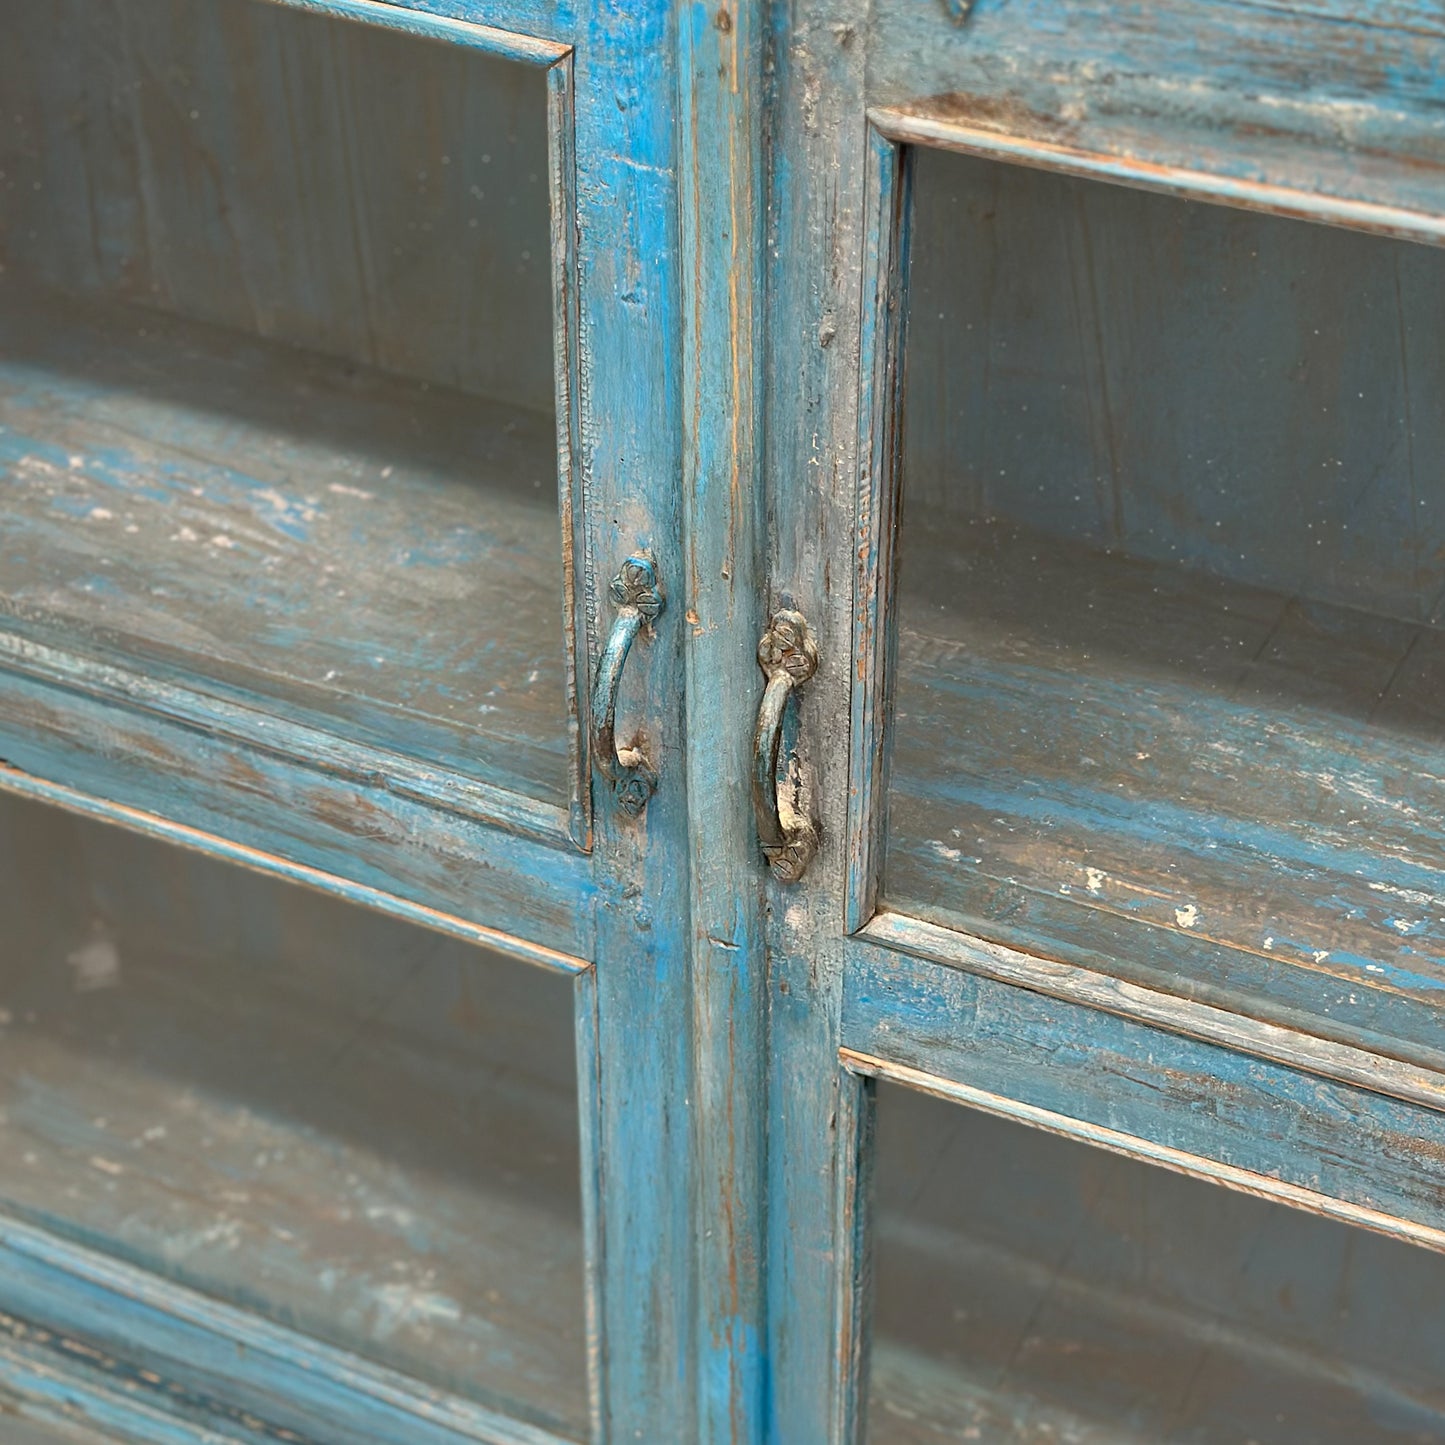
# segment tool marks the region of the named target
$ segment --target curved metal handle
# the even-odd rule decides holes
[[[619,610],[600,660],[592,700],[592,754],[598,769],[611,785],[618,808],[631,817],[640,813],[658,784],[658,775],[645,756],[639,740],[627,747],[617,748],[615,730],[616,703],[622,672],[632,644],[644,624],[653,622],[664,610],[665,600],[653,563],[643,556],[630,556],[610,585],[609,594]]]
[[[794,786],[779,793],[778,770],[784,718],[787,704],[795,689],[815,675],[818,663],[817,647],[805,618],[795,610],[776,611],[758,646],[757,658],[767,680],[755,731],[752,795],[758,835],[772,873],[783,884],[799,881],[818,849],[819,833],[801,778],[794,778]]]

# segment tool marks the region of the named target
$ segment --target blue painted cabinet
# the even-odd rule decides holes
[[[1424,3],[1030,0],[584,6],[540,0],[0,0],[0,900],[0,1416],[16,1440],[932,1445],[945,1441],[1420,1442],[1445,1437],[1445,1173],[1439,646],[1445,534],[1440,336],[1445,333],[1445,23]]]

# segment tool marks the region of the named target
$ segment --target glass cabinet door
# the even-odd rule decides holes
[[[4,1110],[0,1311],[162,1379],[192,1420],[216,1424],[233,1405],[298,1441],[391,1445],[685,1437],[698,1412],[693,1337],[691,1035],[680,612],[665,605],[679,575],[681,418],[673,360],[680,333],[671,11],[510,0],[485,5],[371,0],[0,0],[0,793],[19,793],[3,886],[18,933],[0,952]],[[128,828],[57,823],[40,801]],[[138,832],[213,855],[180,861]]]
[[[134,669],[191,693],[228,699],[568,811],[581,805],[572,648],[567,360],[553,354],[566,303],[564,138],[546,61],[565,50],[516,40],[511,58],[494,32],[380,24],[253,0],[68,0],[42,7],[5,0],[0,58],[0,464],[7,518],[0,570],[6,654],[38,666],[39,648]],[[401,13],[378,5],[367,21]]]
[[[1279,11],[1268,44],[1247,44],[1235,9],[1162,0],[1143,18],[1088,6],[803,4],[771,62],[769,394],[765,608],[787,631],[765,633],[758,779],[778,805],[758,830],[768,925],[770,1189],[788,1200],[770,1240],[774,1403],[786,1438],[836,1441],[1194,1440],[1427,1439],[1440,1432],[1429,1351],[1392,1366],[1340,1319],[1313,1333],[1300,1281],[1342,1275],[1367,1226],[1440,1246],[1445,862],[1441,713],[1432,695],[1442,619],[1440,413],[1445,267],[1438,167],[1421,156],[1435,129],[1439,41],[1382,18],[1366,63],[1355,15]],[[1186,1238],[1213,1209],[1269,1240],[1316,1224],[1173,1178],[1157,1186],[1195,1256],[1162,1293],[1098,1299],[1109,1273],[1079,1255],[1080,1279],[1051,1292],[1073,1241],[1124,1269],[1153,1269],[1101,1233],[1067,1145],[1010,1184],[1041,1138],[966,1112],[963,1104],[1075,1135],[1342,1221],[1320,1253],[1248,1301],[1248,1329],[1299,1354],[1261,1385],[1224,1337],[1243,1326],[1242,1239]],[[1432,1255],[1380,1251],[1384,1310],[1411,1315]],[[906,1169],[898,1163],[902,1088],[963,1101],[940,1110]],[[1357,101],[1348,137],[1323,94]]]
[[[1441,802],[1442,715],[1435,696],[1445,583],[1445,486],[1435,396],[1445,364],[1445,256],[1433,246],[1166,195],[920,145],[903,150],[901,390],[889,461],[899,477],[889,763],[878,907],[1342,1038],[1441,1059]]]
[[[206,1392],[309,1440],[372,1439],[359,1424],[310,1420],[268,1350],[311,1374],[314,1390],[392,1391],[423,1417],[452,1395],[453,1429],[513,1419],[569,1441],[592,1439],[573,980],[525,963],[38,803],[0,800],[0,889],[8,922],[0,968],[0,1321],[11,1343],[64,1340],[141,1368],[141,1398]],[[159,1308],[168,1325],[140,1329],[121,1303],[127,1291]],[[101,1255],[135,1268],[116,1279],[94,1263]],[[240,1378],[204,1384],[205,1372],[232,1367]],[[42,1238],[50,1273],[32,1267]]]

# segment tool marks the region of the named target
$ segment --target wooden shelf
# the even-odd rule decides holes
[[[1411,1247],[1034,1132],[890,1086],[881,1086],[879,1103],[877,1309],[867,1437],[871,1445],[936,1445],[968,1438],[989,1445],[1066,1441],[1074,1445],[1214,1445],[1293,1441],[1427,1445],[1445,1430],[1439,1368],[1445,1337],[1435,1325],[1445,1281],[1445,1260]]]
[[[127,306],[80,301],[15,283],[0,288],[0,472],[5,477],[8,527],[0,551],[0,603],[14,631],[81,656],[131,664],[204,692],[273,704],[278,714],[455,770],[458,774],[566,806],[569,765],[555,431],[550,417],[213,327]]]
[[[905,530],[896,716],[884,892],[891,907],[1173,989],[1258,1006],[1316,1029],[1437,1054],[1445,1040],[1434,1004],[1445,977],[1445,838],[1437,821],[1445,815],[1444,720],[1438,689],[1445,639],[1437,628],[1270,591],[1037,535],[1012,525],[957,523]]]
[[[54,1232],[570,1439],[587,1435],[584,1283],[572,1003],[567,980],[120,832],[12,801],[0,813],[9,937],[0,957],[4,1058],[0,1073],[0,1208]]]

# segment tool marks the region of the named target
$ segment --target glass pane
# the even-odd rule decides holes
[[[996,1119],[892,1085],[879,1086],[875,1215],[876,1301],[867,1436],[870,1445],[1040,1445],[1425,1445],[1445,1437],[1445,1257]]]
[[[263,693],[268,707],[561,803],[568,793],[561,542],[558,517],[546,80],[543,70],[450,44],[255,0],[0,0],[0,469],[7,521],[0,557],[0,604],[7,626],[70,649],[143,660],[149,670],[236,694]]]
[[[909,284],[896,733],[884,891],[896,908],[955,918],[989,937],[1115,970],[1194,969],[1191,986],[1285,988],[1283,963],[1302,970],[1291,1003],[1387,1029],[1352,996],[1360,982],[1429,1002],[1445,979],[1442,852],[1426,821],[1441,816],[1445,575],[1445,259],[1438,249],[956,155],[915,152]]]
[[[273,880],[31,803],[0,800],[0,896],[7,927],[0,951],[0,1208],[282,1323],[579,1440],[587,1436],[585,1325],[573,1012],[570,980]]]

